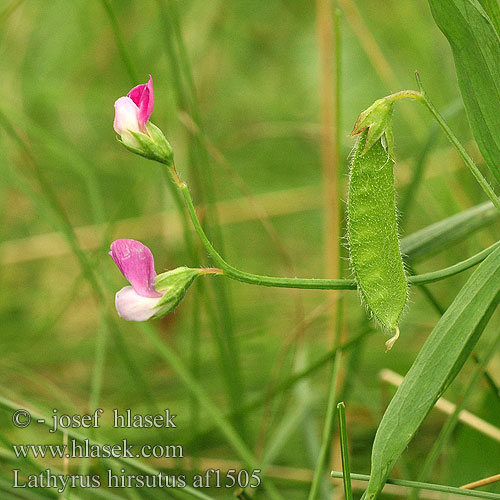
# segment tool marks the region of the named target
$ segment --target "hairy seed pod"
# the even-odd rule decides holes
[[[347,230],[351,265],[363,302],[381,326],[392,333],[393,337],[386,343],[387,349],[391,348],[399,334],[398,323],[407,301],[407,282],[399,243],[394,181],[394,163],[385,143],[385,135],[381,136],[369,150],[364,151],[368,131],[364,130],[359,137],[352,153],[349,176],[348,209]]]

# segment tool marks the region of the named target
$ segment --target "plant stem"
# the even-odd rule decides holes
[[[410,212],[416,198],[416,194],[423,180],[429,154],[437,142],[438,134],[436,133],[438,129],[438,124],[434,123],[428,130],[427,137],[416,160],[415,164],[412,168],[412,176],[405,191],[400,204],[400,226],[403,227],[405,222],[408,218]],[[443,114],[444,117],[449,118],[463,111],[463,104],[459,97],[444,109]]]
[[[340,241],[341,206],[339,202],[339,185],[342,180],[338,174],[340,164],[339,145],[339,123],[338,116],[339,102],[337,89],[339,72],[338,67],[338,57],[339,53],[338,38],[334,36],[338,23],[333,24],[332,7],[331,0],[316,0],[316,23],[319,63],[321,126],[320,140],[321,144],[322,180],[323,187],[324,247],[325,271],[328,276],[339,277]],[[335,302],[330,311],[329,334],[333,340],[335,334],[335,320],[338,307]]]
[[[2,23],[6,21],[24,2],[24,0],[16,0],[18,1],[14,1],[3,10],[0,13],[0,23]]]
[[[318,495],[322,477],[324,472],[330,450],[334,427],[334,426],[336,391],[336,383],[338,372],[340,365],[341,355],[340,351],[337,351],[332,368],[330,391],[328,401],[326,417],[324,426],[320,452],[315,470],[311,487],[308,498],[308,500],[315,500]]]
[[[353,290],[357,288],[355,281],[351,279],[296,278],[274,277],[254,274],[239,270],[225,261],[212,245],[201,226],[187,185],[181,181],[174,169],[168,168],[171,173],[183,196],[190,216],[195,229],[206,250],[219,267],[223,270],[223,274],[235,280],[251,284],[263,286],[283,288],[315,289],[332,290]],[[498,242],[472,257],[447,268],[432,272],[408,277],[408,282],[413,285],[420,285],[437,281],[447,278],[464,271],[484,260],[500,243]]]
[[[354,280],[336,279],[312,279],[286,278],[263,276],[245,272],[239,270],[227,263],[211,244],[201,226],[187,185],[179,181],[177,183],[183,196],[194,227],[205,248],[217,265],[221,267],[226,275],[238,281],[265,286],[291,288],[314,289],[357,289]]]
[[[342,206],[341,201],[343,197],[341,187],[343,179],[340,158],[340,107],[341,53],[340,18],[338,10],[333,16],[333,2],[329,0],[316,0],[317,35],[320,62],[322,141],[322,175],[324,190],[324,211],[325,225],[324,229],[326,273],[336,279],[342,276],[341,240]],[[316,462],[313,479],[308,498],[314,500],[320,495],[320,489],[322,485],[327,488],[323,496],[331,496],[328,492],[329,486],[325,479],[331,456],[336,454],[331,452],[335,426],[335,407],[339,378],[341,378],[342,356],[338,350],[331,368],[327,407],[318,458]],[[340,295],[330,310],[327,334],[331,339],[333,348],[339,347],[342,330],[342,317],[343,299]]]
[[[421,285],[436,282],[462,272],[472,267],[481,262],[500,245],[500,241],[499,241],[471,257],[454,265],[436,271],[410,276],[407,278],[412,285]]]
[[[0,395],[0,409],[10,411],[15,411],[21,407],[27,408],[33,419],[37,419],[43,420],[43,425],[51,428],[52,417],[33,407],[31,403],[21,398],[15,401]],[[114,464],[119,463],[150,475],[158,475],[160,471],[138,459],[133,457],[118,456],[114,459]],[[212,500],[214,499],[196,488],[187,485],[183,488],[170,488],[169,493],[178,498],[194,497],[200,500]],[[62,433],[63,431],[70,437],[81,443],[87,442],[92,446],[102,448],[104,444],[91,437],[87,434],[78,432],[71,428],[64,429],[58,428],[57,432]]]
[[[207,200],[206,213],[203,226],[218,247],[223,249],[223,240],[218,220],[218,215],[213,203],[216,198],[216,193],[208,153],[201,138],[204,134],[197,99],[192,70],[182,35],[177,2],[170,0],[157,0],[164,27],[163,32],[165,36],[165,47],[171,65],[172,81],[179,108],[185,111],[194,122],[199,133],[194,133],[188,130],[190,143],[189,154],[192,179],[195,185],[197,195]],[[226,371],[231,371],[231,376],[224,376],[225,382],[228,387],[228,394],[234,408],[240,407],[244,400],[245,392],[241,369],[239,348],[235,338],[230,292],[225,281],[216,281],[211,288],[215,296],[214,301],[217,321],[212,323],[213,334],[217,341],[221,355],[221,361]],[[245,429],[244,414],[239,421],[235,423],[242,436],[246,436]]]
[[[489,183],[482,174],[480,170],[461,144],[442,116],[429,99],[422,85],[418,72],[416,72],[416,78],[420,91],[416,99],[427,107],[450,141],[454,146],[465,163],[471,171],[483,190],[496,208],[500,211],[500,201]]]
[[[343,471],[343,476],[344,492],[345,500],[353,500],[352,491],[349,460],[348,453],[347,432],[346,428],[345,405],[342,401],[337,406],[338,411],[339,423],[339,430],[341,446],[342,465]]]
[[[421,482],[404,480],[388,479],[385,483],[411,488],[416,488],[453,494],[471,497],[483,498],[495,500],[500,500],[500,496],[499,494],[480,491],[463,489],[455,487]],[[351,473],[350,476],[352,480],[369,481],[370,477],[369,475]],[[343,473],[341,472],[332,471],[331,476],[339,479],[343,478]]]
[[[92,373],[90,395],[88,405],[89,412],[92,412],[92,410],[98,408],[100,399],[107,351],[107,344],[110,333],[107,321],[107,312],[105,306],[101,305],[101,309],[99,326],[97,331],[94,360],[94,365]],[[79,473],[84,475],[87,474],[90,468],[91,461],[88,457],[81,461],[79,469]],[[89,433],[92,438],[95,438],[96,434],[95,428],[91,428]]]

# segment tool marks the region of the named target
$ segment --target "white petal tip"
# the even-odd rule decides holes
[[[161,297],[144,297],[137,294],[131,286],[126,286],[116,293],[115,300],[115,304],[118,315],[123,319],[129,321],[135,321],[139,322],[146,321],[156,314],[160,307],[156,307]]]

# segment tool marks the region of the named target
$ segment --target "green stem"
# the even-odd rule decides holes
[[[197,285],[197,301],[206,298],[207,312],[210,317],[211,329],[217,344],[221,359],[221,366],[224,374],[223,379],[227,389],[229,397],[233,402],[234,407],[237,408],[241,406],[240,398],[241,384],[235,381],[235,360],[233,354],[233,350],[228,345],[227,339],[231,336],[226,332],[222,332],[217,318],[213,309],[214,300],[221,307],[220,301],[216,299],[220,296],[215,286],[215,297],[212,301],[208,296],[209,290],[201,280]],[[189,224],[190,218],[181,194],[174,183],[169,169],[162,168],[166,182],[181,218],[183,229],[184,240],[188,248],[190,258],[194,263],[198,258],[198,252],[192,237]],[[199,308],[194,306],[193,313],[193,324],[199,323],[200,319],[195,317],[199,312]],[[217,270],[219,272],[207,272],[204,274],[221,274],[223,271]],[[193,337],[196,338],[197,333],[193,331]],[[196,354],[193,350],[193,357],[196,358]],[[227,318],[226,314],[221,315]],[[223,328],[227,328],[226,324]]]
[[[438,134],[436,133],[438,129],[438,124],[433,122],[433,126],[429,128],[426,140],[416,160],[415,164],[412,168],[412,176],[403,196],[400,206],[400,226],[403,227],[405,222],[408,218],[410,212],[416,199],[416,194],[423,180],[429,154],[437,142]],[[451,103],[443,112],[444,117],[449,118],[464,110],[462,101],[459,97]]]
[[[336,122],[335,130],[336,134],[335,140],[336,144],[336,155],[335,159],[336,163],[337,189],[337,205],[338,223],[341,234],[345,234],[346,228],[344,223],[345,215],[343,211],[344,187],[344,181],[346,174],[343,161],[341,161],[341,146],[342,142],[341,133],[342,114],[341,116],[342,106],[341,94],[342,88],[342,45],[343,41],[341,32],[342,26],[342,12],[338,5],[337,1],[334,13],[334,18],[335,60],[334,64],[335,70],[335,90],[336,114],[335,118]],[[344,304],[345,298],[343,293],[338,298],[334,343],[334,347],[338,346],[341,342],[344,313]],[[338,238],[338,276],[342,277],[344,273],[344,264],[347,259],[347,249],[343,243],[342,238]]]
[[[241,271],[227,263],[212,245],[205,233],[200,223],[187,185],[179,181],[177,183],[185,201],[190,216],[195,229],[206,250],[219,267],[223,268],[224,274],[236,280],[251,284],[274,287],[313,289],[357,289],[354,280],[336,279],[312,279],[286,278],[263,276]]]
[[[353,290],[357,288],[355,281],[351,279],[294,278],[263,276],[242,271],[227,263],[212,245],[200,224],[188,187],[177,176],[176,172],[172,169],[172,173],[183,196],[194,227],[205,248],[211,257],[224,272],[224,275],[241,282],[263,286],[285,288],[336,290]],[[447,278],[464,271],[484,260],[500,243],[498,242],[472,257],[447,268],[432,272],[408,277],[408,282],[413,285],[420,285],[437,281]]]
[[[465,163],[471,171],[483,190],[496,208],[500,211],[500,201],[489,183],[482,174],[480,170],[461,144],[442,116],[429,99],[422,85],[418,72],[416,72],[416,78],[420,91],[416,99],[427,107],[427,108],[433,116],[457,151]]]
[[[500,245],[500,240],[489,247],[469,258],[456,264],[443,269],[431,272],[410,276],[408,279],[411,284],[416,285],[421,285],[436,282],[460,273],[476,265],[481,262]]]
[[[338,9],[331,13],[332,5],[329,0],[318,0],[316,4],[316,18],[317,22],[322,89],[322,113],[323,135],[322,143],[323,163],[323,179],[325,194],[325,256],[327,270],[336,271],[338,277],[342,277],[343,265],[341,254],[343,249],[340,230],[342,219],[342,186],[343,178],[340,157],[340,131],[341,127],[339,110],[341,103],[341,93],[340,86],[342,70],[341,59],[340,14]],[[342,353],[338,350],[332,364],[328,390],[327,407],[318,457],[315,466],[312,483],[307,500],[316,500],[320,495],[320,490],[323,484],[325,498],[330,496],[327,474],[335,427],[335,418],[338,381],[342,363]],[[337,303],[331,310],[333,341],[333,348],[339,347],[342,330],[343,293],[339,295]],[[333,57],[329,55],[332,49],[332,43],[334,52]],[[333,22],[330,20],[334,13]]]
[[[421,95],[420,92],[415,91],[411,90],[403,90],[390,95],[382,99],[385,101],[389,103],[393,103],[399,100],[410,98],[408,99],[420,100]]]
[[[205,287],[201,279],[195,286],[195,296],[191,311],[192,322],[191,327],[190,358],[191,356],[191,371],[196,378],[200,378],[200,338],[201,308],[198,306],[203,302],[205,294]],[[175,185],[172,182],[167,170],[162,169],[167,187],[180,217],[183,233],[183,237],[187,252],[192,265],[198,260],[198,252],[190,230],[190,220],[181,196]],[[190,427],[196,435],[199,426],[200,418],[199,403],[195,397],[191,395],[190,406]]]
[[[326,417],[324,426],[320,452],[315,470],[311,487],[308,498],[308,500],[314,500],[317,498],[323,475],[327,466],[334,428],[335,407],[336,393],[335,383],[337,380],[338,372],[340,365],[341,355],[340,351],[338,351],[334,360],[331,377],[330,390],[328,401]]]
[[[24,0],[17,0],[19,1],[14,1],[3,10],[0,13],[0,23],[2,23],[6,21],[24,2]]]
[[[158,0],[161,16],[165,25],[165,45],[172,68],[172,74],[175,91],[180,108],[187,112],[197,126],[198,134],[188,130],[190,142],[189,154],[193,179],[196,183],[198,195],[206,197],[208,203],[206,207],[206,216],[204,222],[205,229],[219,248],[223,249],[223,239],[219,225],[217,212],[213,207],[216,194],[208,153],[201,139],[204,135],[196,95],[191,66],[181,31],[178,8],[175,1],[169,0]],[[234,408],[241,406],[245,394],[242,376],[239,350],[234,333],[234,324],[230,293],[225,281],[217,281],[212,288],[217,306],[217,320],[216,327],[220,330],[220,334],[213,330],[223,350],[222,362],[231,372],[231,376],[225,378],[230,389],[229,395]],[[236,424],[242,435],[246,435],[244,431],[245,424],[243,416]]]
[[[67,214],[43,171],[23,139],[13,127],[8,119],[0,109],[0,122],[4,127],[6,131],[19,146],[23,152],[44,196],[38,195],[29,182],[28,183],[16,168],[11,178],[15,183],[35,204],[38,210],[43,213],[45,218],[54,225],[54,228],[60,230],[66,239],[73,253],[79,262],[84,276],[88,282],[94,294],[96,302],[107,310],[109,302],[100,281],[104,276],[98,276],[90,259],[81,247]],[[134,382],[141,386],[139,390],[153,409],[157,407],[155,399],[149,389],[141,372],[137,370],[124,342],[120,328],[114,324],[114,333],[113,337],[117,343],[118,351],[122,358],[127,369],[131,373]],[[110,320],[110,325],[115,321]]]
[[[389,479],[385,483],[411,488],[417,488],[426,490],[435,491],[458,495],[496,500],[500,500],[500,496],[499,494],[473,490],[463,489],[456,487],[414,481]],[[351,473],[350,476],[352,480],[369,481],[370,477],[369,475]],[[331,476],[339,479],[343,478],[343,473],[341,472],[332,471]]]
[[[107,313],[104,306],[101,306],[101,316],[97,332],[94,359],[94,365],[92,373],[90,395],[88,405],[89,412],[99,407],[106,357],[107,349],[107,342],[109,335],[109,328],[107,322]],[[79,473],[84,475],[88,474],[91,464],[91,459],[85,457],[80,464]],[[96,431],[94,427],[89,430],[90,437],[94,439],[96,436]]]

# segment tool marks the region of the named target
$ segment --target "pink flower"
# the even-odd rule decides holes
[[[109,253],[120,270],[131,286],[127,286],[118,291],[115,297],[115,304],[119,316],[128,321],[146,321],[156,314],[161,309],[158,305],[163,295],[154,289],[156,274],[154,267],[154,259],[150,249],[138,241],[131,239],[120,239],[113,242]]]
[[[138,113],[137,117],[140,126],[144,128],[152,113],[154,105],[154,100],[153,83],[151,74],[147,83],[136,86],[126,96],[131,99],[138,108]]]
[[[146,127],[152,113],[154,105],[154,100],[153,83],[151,74],[147,83],[139,85],[130,90],[128,94],[115,101],[115,116],[113,126],[116,133],[120,135],[121,139],[127,146],[138,147],[139,143],[130,131],[138,133],[148,134]]]

